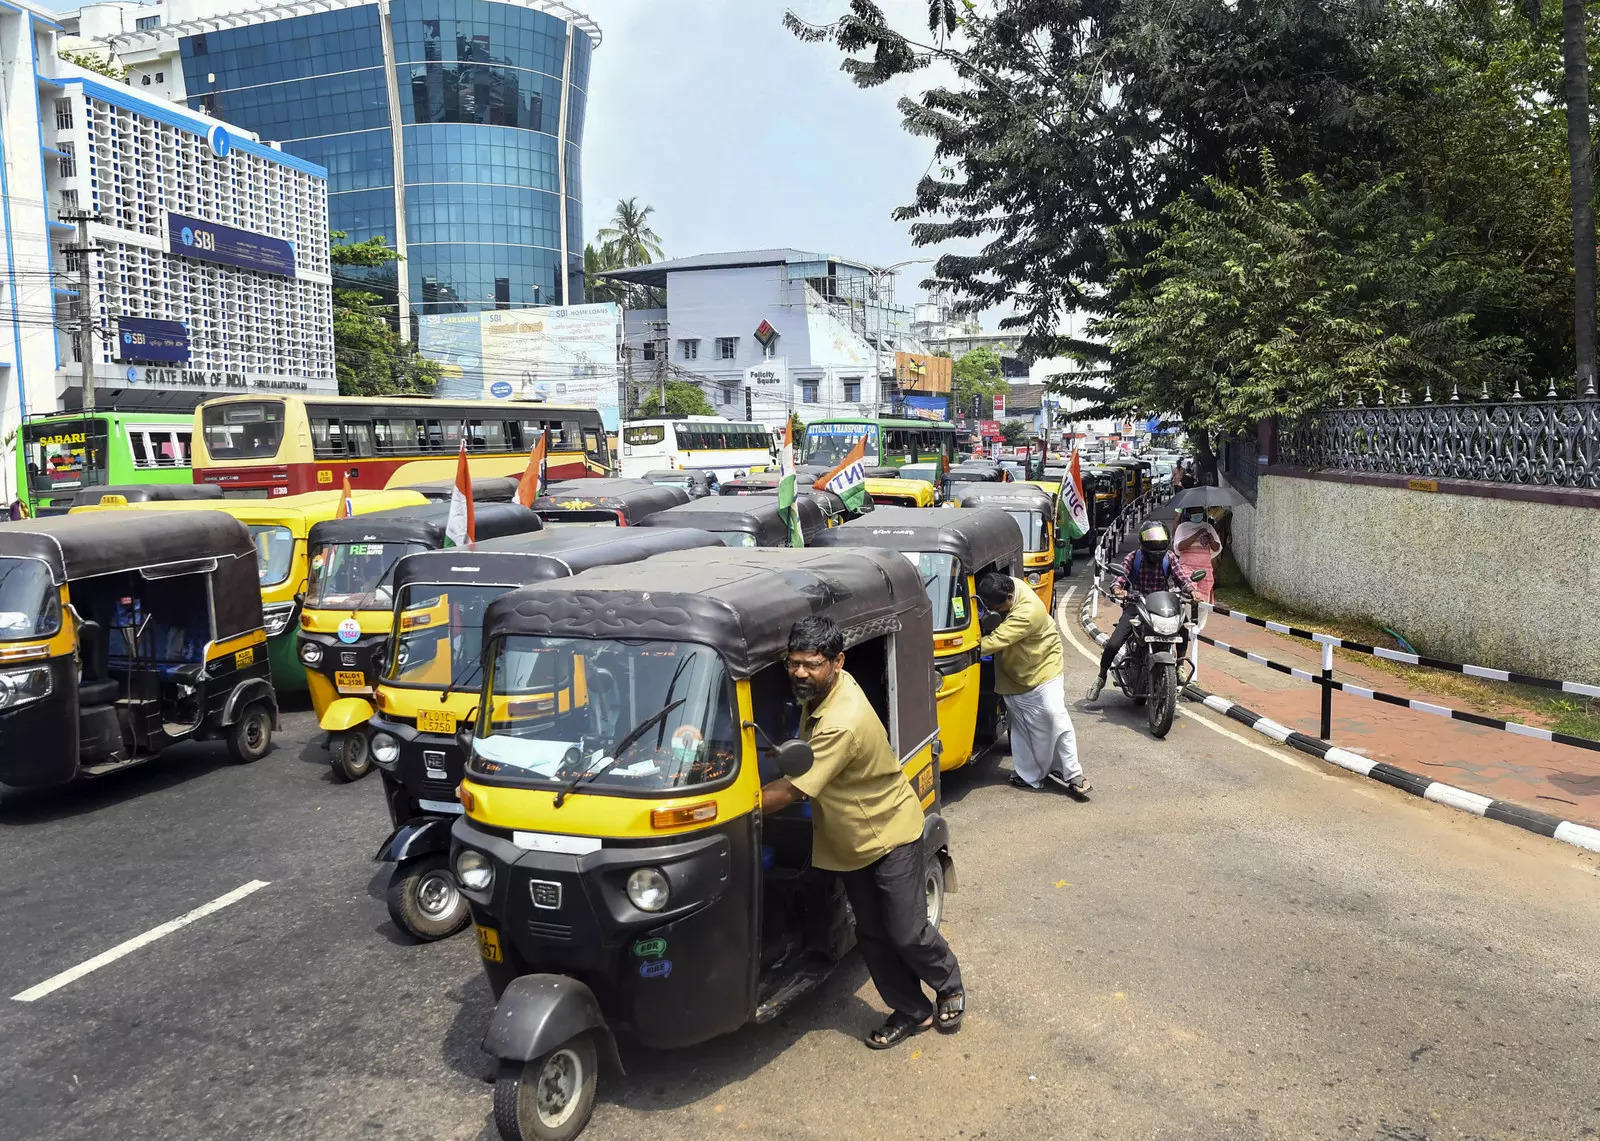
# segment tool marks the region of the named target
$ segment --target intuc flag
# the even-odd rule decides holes
[[[475,515],[471,484],[471,474],[467,456],[466,443],[464,438],[460,447],[455,485],[452,490],[445,534],[445,546],[467,547],[474,542],[475,526]]]
[[[1061,493],[1067,507],[1066,526],[1070,539],[1076,539],[1088,534],[1090,530],[1090,520],[1082,485],[1080,462],[1077,449],[1073,448],[1071,455],[1068,477],[1062,484]]]
[[[786,422],[784,438],[779,457],[781,479],[778,486],[778,501],[780,509],[780,516],[788,526],[791,547],[800,548],[804,546],[802,531],[795,506],[796,494],[796,481],[794,451],[792,435],[793,419],[792,414]]]
[[[529,463],[519,480],[515,494],[515,501],[525,507],[531,508],[535,499],[545,490],[545,468],[549,430],[545,429],[530,453]]]
[[[867,438],[864,434],[841,462],[814,482],[814,487],[819,490],[832,491],[843,499],[848,510],[854,512],[860,510],[866,498],[865,479],[865,461]]]

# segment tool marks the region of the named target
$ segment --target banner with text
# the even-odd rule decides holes
[[[121,316],[117,321],[117,360],[134,362],[187,363],[190,359],[190,342],[187,328],[182,322]]]
[[[295,258],[293,246],[285,240],[175,213],[168,213],[169,246],[172,253],[244,269],[286,276],[295,275]]]

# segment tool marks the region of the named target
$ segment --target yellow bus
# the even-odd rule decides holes
[[[194,482],[218,484],[229,497],[266,498],[339,488],[348,473],[352,488],[373,489],[398,488],[454,477],[461,441],[466,439],[473,476],[518,475],[525,469],[529,452],[543,431],[551,432],[547,468],[549,480],[604,476],[612,470],[611,452],[599,412],[594,408],[511,401],[455,401],[417,398],[252,395],[221,397],[201,403],[194,413],[192,452]]]

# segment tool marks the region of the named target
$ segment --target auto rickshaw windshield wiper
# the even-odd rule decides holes
[[[684,704],[687,699],[677,699],[651,715],[628,732],[612,751],[612,760],[591,774],[586,771],[581,773],[556,795],[552,807],[560,808],[569,794],[583,781],[599,779],[617,765],[625,751],[659,721]]]
[[[453,679],[440,691],[439,700],[443,701],[452,693],[460,689],[464,689],[469,681],[482,670],[482,658],[480,657],[475,663],[472,671],[458,683]]]

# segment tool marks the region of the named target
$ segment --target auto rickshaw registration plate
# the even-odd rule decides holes
[[[362,690],[367,688],[365,676],[362,671],[335,671],[335,678],[336,686],[341,690],[351,689]]]
[[[487,961],[497,963],[504,962],[497,930],[474,925],[479,944],[481,957]]]
[[[456,726],[455,716],[448,710],[419,710],[417,714],[417,726],[419,731],[446,734],[454,734]]]

